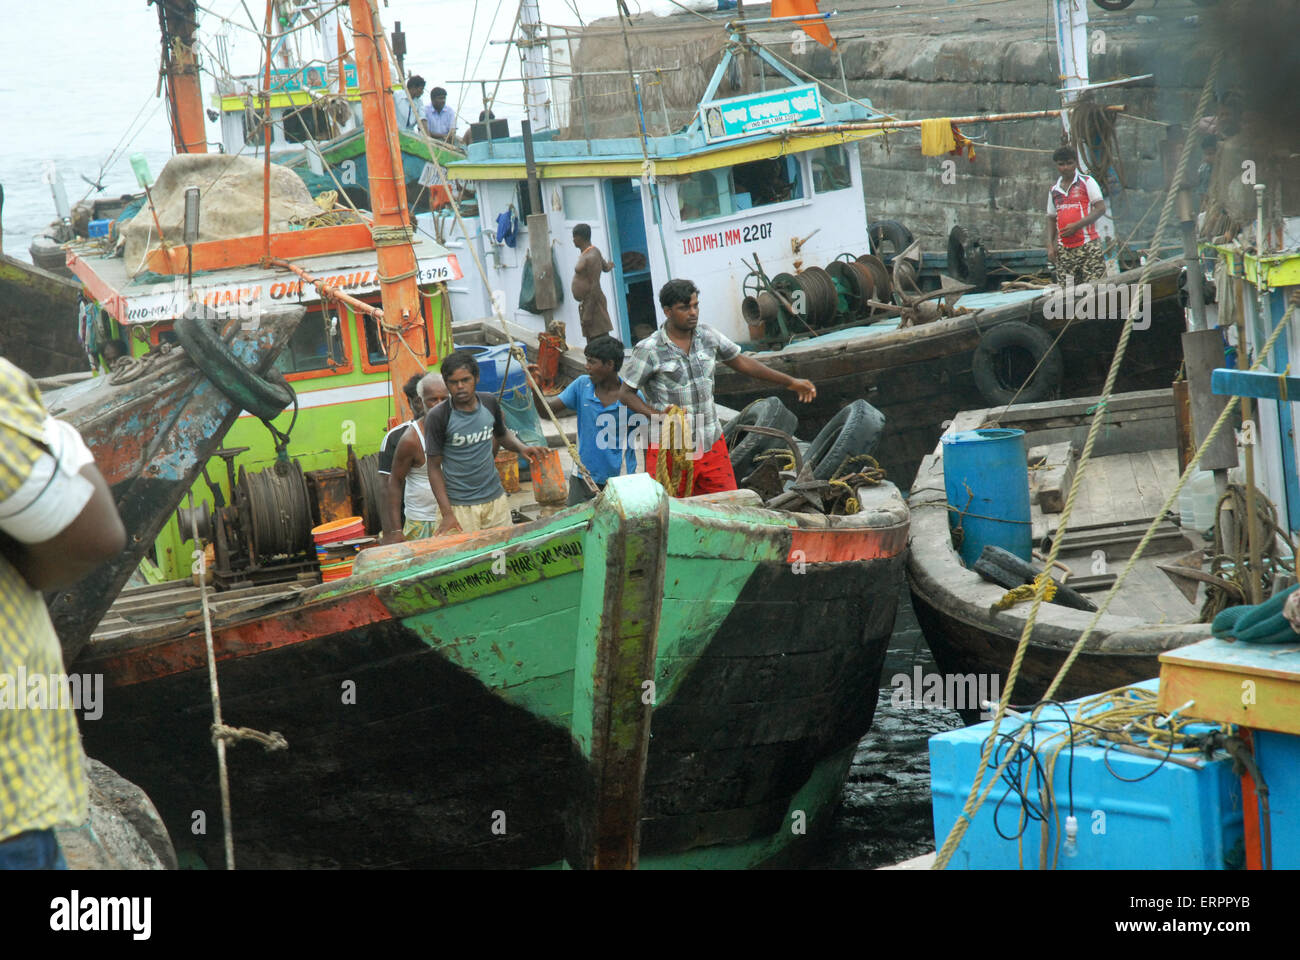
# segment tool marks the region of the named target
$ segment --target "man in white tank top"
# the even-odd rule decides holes
[[[418,422],[407,429],[397,447],[388,478],[382,545],[431,536],[437,528],[439,519],[438,506],[428,479],[424,443],[423,422]],[[430,373],[420,381],[418,391],[426,411],[448,397],[448,392],[440,374]],[[406,520],[402,525],[399,504],[404,505]]]

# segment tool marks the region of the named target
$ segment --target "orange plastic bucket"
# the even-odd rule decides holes
[[[314,543],[318,545],[359,538],[364,535],[363,517],[348,517],[313,527],[311,531]]]
[[[538,337],[538,352],[539,384],[547,385],[552,384],[558,374],[560,358],[566,346],[564,339],[556,335],[542,332]]]
[[[519,457],[513,451],[501,450],[496,454],[495,465],[506,493],[511,494],[519,492],[520,488]]]
[[[542,456],[534,461],[530,461],[530,470],[534,496],[537,503],[541,504],[552,503],[565,503],[568,495],[568,482],[563,470],[558,450],[548,448]]]

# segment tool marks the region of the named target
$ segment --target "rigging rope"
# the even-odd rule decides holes
[[[1025,657],[1046,589],[1045,585],[1037,589],[1010,668],[1003,694],[994,717],[992,731],[982,750],[979,771],[973,782],[962,812],[937,854],[934,869],[946,868],[971,821],[992,788],[992,783],[980,794],[984,782],[986,765]],[[1140,305],[1132,303],[1102,390],[1101,408],[1093,417],[1071,487],[1045,567],[1050,568],[1056,562],[1073,509],[1097,439],[1105,420],[1106,405],[1112,394]],[[1165,510],[1161,510],[1087,629],[1083,632],[1050,685],[1047,696],[1051,697],[1078,656],[1097,621],[1151,538]],[[1187,138],[1156,229],[1154,245],[1158,247],[1172,218],[1177,192],[1183,182],[1191,153],[1192,138]],[[1204,116],[1224,57],[1221,50],[1216,55],[1209,69],[1194,116]],[[1197,454],[1194,465],[1236,405],[1235,399],[1224,406],[1224,412]],[[1261,363],[1292,311],[1288,311],[1269,340],[1257,363]],[[1166,505],[1167,511],[1189,475],[1185,471]],[[1155,262],[1147,260],[1139,283],[1144,285]],[[1006,768],[999,765],[995,778]]]

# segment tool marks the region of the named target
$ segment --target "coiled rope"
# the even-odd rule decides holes
[[[1262,532],[1260,542],[1265,545],[1261,568],[1252,570],[1248,560],[1249,521],[1238,520],[1232,527],[1234,536],[1232,544],[1225,544],[1224,537],[1225,525],[1218,520],[1226,509],[1236,518],[1247,518],[1246,490],[1239,484],[1229,484],[1216,506],[1213,545],[1209,573],[1237,587],[1237,595],[1225,587],[1209,583],[1200,616],[1201,622],[1210,623],[1219,612],[1254,595],[1251,590],[1251,578],[1262,588],[1261,596],[1269,596],[1274,574],[1285,572],[1294,577],[1295,546],[1285,529],[1279,524],[1277,508],[1267,497],[1256,495],[1256,519]],[[1278,550],[1279,539],[1290,547],[1290,558],[1284,558]]]
[[[673,496],[688,496],[693,486],[695,465],[689,455],[694,451],[691,441],[690,420],[687,411],[680,406],[671,406],[666,409],[662,422],[659,449],[656,465],[656,479]]]

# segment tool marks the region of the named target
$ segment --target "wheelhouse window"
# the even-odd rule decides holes
[[[846,189],[853,185],[848,160],[848,153],[842,145],[833,145],[809,152],[812,180],[814,192],[820,194]]]
[[[382,337],[376,319],[367,313],[363,318],[363,326],[368,365],[379,366],[389,363]]]
[[[679,216],[684,223],[726,216],[749,209],[801,199],[806,195],[798,156],[786,156],[755,161],[730,167],[696,172],[685,177],[678,185]]]
[[[595,188],[587,184],[562,187],[563,208],[566,221],[593,221],[598,219],[598,210],[595,194]]]
[[[285,374],[322,370],[330,367],[331,363],[338,364],[345,362],[342,343],[343,338],[341,326],[335,315],[312,309],[305,316],[275,361],[275,367]]]
[[[321,144],[337,135],[333,122],[326,108],[318,105],[312,105],[305,107],[297,107],[285,112],[284,127],[284,139],[291,143],[303,143],[313,140]]]

